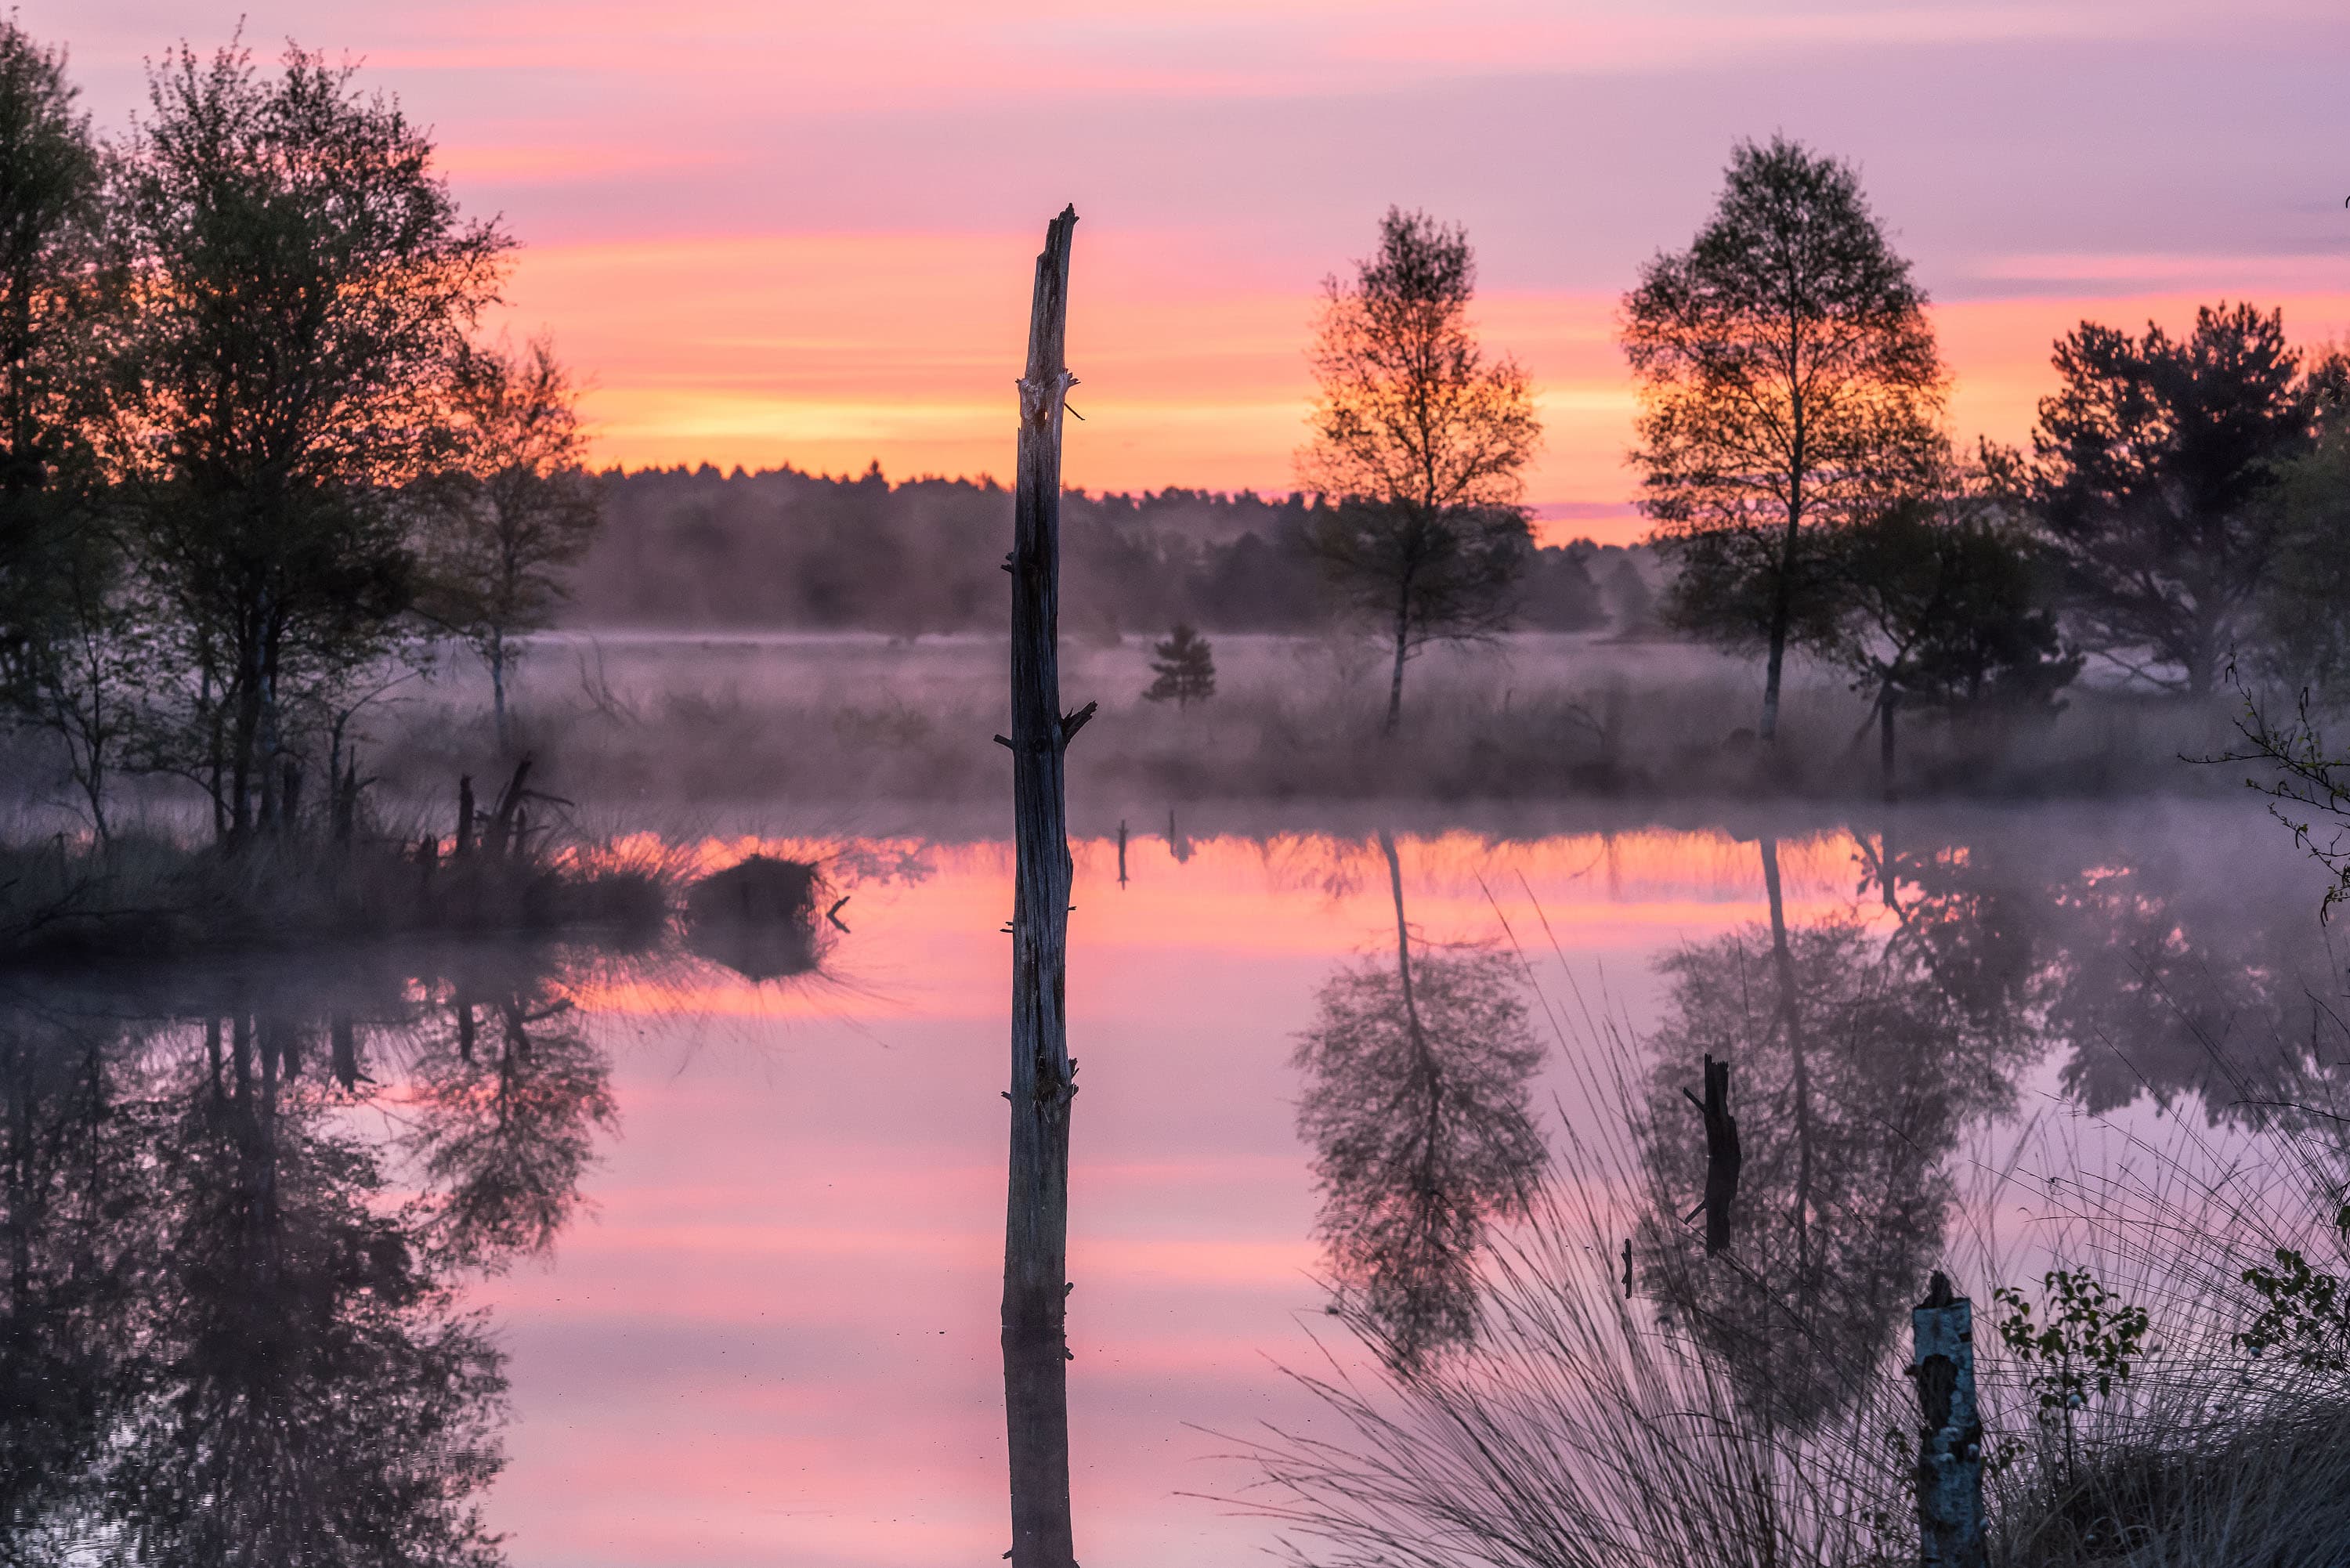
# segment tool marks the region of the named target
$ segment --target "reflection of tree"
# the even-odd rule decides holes
[[[2064,1085],[2093,1111],[2112,1110],[2147,1092],[2165,1102],[2184,1092],[2200,1096],[2210,1117],[2262,1121],[2283,1105],[2331,1104],[2338,1091],[2338,1066],[2350,1054],[2341,1017],[2325,1001],[2339,990],[2311,904],[2275,896],[2273,882],[2241,874],[2212,879],[2187,877],[2169,857],[2157,854],[2130,866],[2093,867],[2057,887],[2052,914],[2055,938],[2040,981],[2046,1029],[2071,1050]]]
[[[415,1068],[413,1153],[443,1197],[436,1220],[441,1241],[456,1255],[476,1262],[508,1253],[543,1251],[569,1218],[598,1130],[609,1128],[615,1117],[606,1055],[588,1040],[569,1002],[536,988],[506,991],[489,1007],[486,1031],[472,990],[458,989],[448,1004],[449,1028],[432,1036]]]
[[[33,1563],[51,1554],[37,1525],[64,1503],[94,1460],[107,1434],[106,1413],[119,1407],[129,1383],[131,1345],[123,1308],[132,1296],[130,1262],[136,1251],[125,1210],[140,1197],[125,1170],[135,1128],[116,1108],[122,1063],[118,1031],[69,1031],[26,1014],[9,1021],[0,1038],[0,1217],[5,1231],[5,1296],[0,1300],[0,1563]]]
[[[126,1438],[106,1471],[105,1492],[147,1559],[224,1564],[487,1563],[498,1559],[472,1500],[498,1467],[495,1435],[504,1386],[498,1355],[475,1321],[461,1315],[414,1244],[414,1215],[384,1208],[387,1182],[378,1161],[356,1137],[335,1127],[328,1092],[290,1079],[285,1021],[237,1019],[225,1074],[207,1074],[163,1125],[154,1152],[157,1207],[169,1217],[142,1294],[149,1389],[123,1417]]]
[[[1400,867],[1392,837],[1381,834],[1398,918],[1395,962],[1366,961],[1343,967],[1323,987],[1316,1023],[1302,1036],[1296,1058],[1307,1079],[1298,1115],[1301,1131],[1314,1144],[1324,1196],[1320,1225],[1339,1289],[1386,1339],[1388,1354],[1405,1368],[1473,1333],[1475,1255],[1490,1218],[1520,1210],[1545,1150],[1529,1115],[1528,1080],[1543,1054],[1529,1029],[1513,963],[1495,952],[1471,949],[1415,953],[1404,912]]]
[[[1915,847],[1896,846],[1889,830],[1877,838],[1856,837],[1866,888],[1872,883],[1898,926],[1895,942],[1910,946],[1911,955],[1979,1027],[2020,1030],[2026,1027],[2034,977],[2050,925],[2047,910],[2050,875],[2044,864],[2024,864],[1992,839],[1964,846],[1936,842]]]
[[[102,1542],[109,1563],[488,1565],[501,1555],[478,1518],[478,1494],[498,1468],[504,1385],[500,1354],[454,1296],[461,1269],[494,1268],[515,1249],[544,1249],[573,1208],[596,1131],[613,1118],[607,1068],[544,958],[477,952],[459,959],[458,973],[190,974],[131,994],[43,988],[0,1002],[0,1197],[5,1244],[0,1322],[0,1563],[64,1562]],[[386,1110],[394,1137],[370,1139],[369,1104]]]
[[[1837,1404],[1846,1371],[1868,1363],[1898,1324],[1943,1234],[1951,1189],[1942,1164],[1965,1125],[2007,1103],[2018,1038],[2013,1031],[1982,1020],[1942,985],[1929,958],[1935,947],[1898,931],[1889,940],[1848,918],[1791,926],[1785,919],[1773,842],[1762,842],[1773,919],[1769,929],[1750,928],[1664,960],[1671,999],[1653,1038],[1649,1150],[1659,1201],[1641,1242],[1649,1290],[1739,1375],[1775,1420],[1803,1426]],[[1704,1133],[1683,1095],[1705,1055],[1728,1059],[1743,1157],[1734,1234],[1729,1254],[1710,1263],[1682,1218],[1705,1160]]]

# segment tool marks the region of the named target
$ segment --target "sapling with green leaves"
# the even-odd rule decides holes
[[[2075,1415],[2094,1397],[2106,1399],[2154,1349],[2146,1343],[2151,1327],[2148,1313],[2106,1290],[2089,1269],[2052,1270],[2043,1276],[2044,1317],[2035,1317],[2033,1305],[2019,1289],[2003,1285],[1993,1290],[1994,1300],[2006,1310],[1996,1322],[2002,1340],[2025,1367],[2027,1385],[2036,1397],[2039,1420],[2062,1428],[2068,1480],[2078,1475]]]

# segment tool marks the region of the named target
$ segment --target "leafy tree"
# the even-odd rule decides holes
[[[1215,672],[1211,644],[1189,625],[1180,623],[1173,628],[1170,639],[1154,645],[1155,657],[1150,666],[1157,679],[1142,695],[1151,701],[1176,701],[1180,710],[1193,701],[1205,701],[1215,693]]]
[[[2325,355],[2309,372],[2308,382],[2316,392],[2315,436],[2308,451],[2281,466],[2273,501],[2279,531],[2276,565],[2258,607],[2259,637],[2251,662],[2262,674],[2285,686],[2314,688],[2323,701],[2333,703],[2350,694],[2350,351],[2337,349]]]
[[[452,408],[458,418],[459,464],[438,477],[426,613],[466,639],[491,670],[496,734],[501,749],[508,747],[507,671],[519,655],[515,635],[546,627],[567,592],[558,571],[585,555],[602,522],[601,483],[586,467],[586,438],[576,410],[577,389],[546,340],[539,339],[518,357],[467,345],[457,355]]]
[[[2066,1481],[2077,1481],[2079,1470],[2074,1416],[2095,1397],[2106,1399],[2153,1350],[2145,1343],[2151,1325],[2148,1313],[2108,1291],[2088,1269],[2052,1270],[2043,1276],[2044,1317],[2034,1320],[2033,1303],[2016,1287],[1996,1286],[1993,1298],[2004,1311],[1996,1323],[2002,1340],[2026,1370],[2026,1382],[2036,1396],[2039,1419],[2062,1428]]]
[[[456,435],[447,399],[464,335],[495,291],[506,242],[493,224],[463,221],[430,162],[430,141],[389,99],[359,96],[348,71],[290,47],[280,76],[263,80],[242,47],[201,61],[184,46],[151,76],[151,109],[125,160],[121,220],[132,254],[136,331],[115,379],[114,451],[142,553],[172,614],[192,756],[182,759],[213,790],[217,819],[231,839],[280,826],[302,704],[319,707],[398,640],[416,576],[405,485],[444,464]]]
[[[1320,389],[1312,417],[1314,441],[1298,462],[1303,482],[1338,503],[1316,513],[1312,545],[1347,607],[1389,629],[1394,657],[1386,729],[1399,725],[1405,663],[1430,641],[1482,639],[1506,627],[1513,610],[1509,591],[1523,569],[1532,535],[1522,509],[1523,470],[1538,445],[1540,431],[1526,376],[1513,358],[1487,359],[1466,321],[1474,286],[1473,254],[1461,229],[1392,207],[1382,221],[1379,252],[1358,264],[1354,279],[1327,278],[1323,317],[1310,358]]]
[[[1669,614],[1679,626],[1731,646],[1758,646],[1768,654],[1760,736],[1775,737],[1784,651],[1804,628],[1834,620],[1833,581],[1823,571],[1810,535],[1872,515],[1932,468],[1944,446],[1939,429],[1946,380],[1919,288],[1866,203],[1851,166],[1780,138],[1735,147],[1718,208],[1687,251],[1657,257],[1625,301],[1624,347],[1642,392],[1635,461],[1642,471],[1642,508],[1658,524],[1652,540],[1679,572]]]
[[[102,839],[104,776],[127,729],[121,666],[140,676],[135,616],[126,613],[123,562],[99,516],[99,475],[88,436],[105,336],[116,322],[118,271],[106,254],[102,161],[63,74],[63,53],[40,47],[12,20],[0,20],[0,672],[20,713],[63,734]]]
[[[1986,498],[1952,484],[1933,494],[1908,499],[1835,536],[1828,571],[1845,611],[1817,651],[1854,674],[1856,683],[1872,693],[1879,723],[1881,768],[1888,798],[1895,786],[1896,713],[1898,709],[2045,709],[2080,670],[2082,657],[2064,647],[2054,612],[2044,606],[2032,542],[2019,526],[2002,518]]]
[[[2178,341],[2150,323],[2142,338],[2086,321],[2057,344],[2054,358],[2062,388],[2041,403],[2027,490],[2064,572],[2069,618],[2083,645],[2153,684],[2200,695],[2212,690],[2277,568],[2281,535],[2275,492],[2282,465],[2308,450],[2316,398],[2283,334],[2280,312],[2223,305],[2199,309],[2193,333]]]

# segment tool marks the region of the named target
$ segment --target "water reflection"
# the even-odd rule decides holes
[[[0,996],[0,1169],[5,1169],[7,1291],[0,1329],[8,1387],[0,1480],[12,1560],[285,1564],[382,1563],[493,1563],[502,1556],[480,1513],[481,1492],[500,1467],[505,1386],[502,1353],[456,1294],[466,1275],[547,1244],[573,1207],[597,1135],[613,1117],[603,1054],[584,1036],[547,954],[475,950],[444,963],[346,971],[331,976],[211,971],[150,980],[139,992],[36,984]]]
[[[1649,1154],[1662,1200],[1643,1229],[1638,1278],[1673,1322],[1686,1326],[1737,1373],[1770,1419],[1802,1428],[1840,1404],[1846,1376],[1874,1361],[1944,1239],[1953,1190],[1945,1162],[1965,1126],[2010,1104],[2022,1044],[2012,1031],[1983,1026],[1920,960],[1920,950],[1843,916],[1791,925],[1783,918],[1767,928],[1746,928],[1664,959],[1670,999],[1652,1037]],[[1682,1217],[1705,1159],[1704,1129],[1683,1094],[1707,1054],[1729,1061],[1742,1153],[1731,1247],[1711,1261]]]
[[[1408,1367],[1473,1334],[1476,1254],[1490,1222],[1523,1211],[1545,1150],[1530,1114],[1529,1079],[1544,1057],[1530,1027],[1515,961],[1490,948],[1414,949],[1396,841],[1383,831],[1378,842],[1387,863],[1397,923],[1394,960],[1371,959],[1341,966],[1320,990],[1318,1016],[1301,1038],[1295,1059],[1306,1076],[1298,1117],[1324,1195],[1318,1224],[1343,1309],[1371,1331],[1393,1363]]]
[[[606,1051],[665,1002],[640,965],[590,975],[576,955],[479,950],[171,976],[135,987],[25,986],[0,1002],[0,1166],[8,1250],[0,1378],[0,1562],[578,1562],[627,1535],[633,1561],[708,1562],[755,1536],[781,1560],[914,1563],[1000,1553],[993,1353],[1003,855],[992,844],[825,846],[827,875],[848,889],[858,984],[765,1012],[776,988],[693,964],[685,1059]],[[1911,817],[1773,844],[1659,830],[1552,838],[1226,836],[1187,806],[1180,877],[1154,808],[1129,835],[1130,887],[1117,897],[1114,841],[1083,855],[1073,1006],[1103,1058],[1097,1138],[1081,1155],[1084,1332],[1072,1392],[1099,1440],[1092,1511],[1139,1563],[1245,1556],[1253,1527],[1167,1495],[1184,1421],[1236,1428],[1287,1397],[1262,1357],[1292,1358],[1300,1270],[1320,1265],[1391,1362],[1446,1378],[1507,1351],[1479,1264],[1522,1219],[1554,1093],[1583,1116],[1585,1075],[1538,1049],[1514,951],[1436,940],[1497,934],[1491,884],[1565,1013],[1542,933],[1555,930],[1572,973],[1629,1016],[1635,1105],[1655,1129],[1630,1183],[1607,1187],[1606,1271],[1631,1235],[1638,1314],[1719,1352],[1778,1423],[1814,1422],[1902,1323],[1927,1271],[1968,1231],[1951,1173],[2042,1105],[2165,1100],[2224,1151],[2277,1101],[2328,1108],[2344,1050],[2316,1002],[2337,988],[2309,895],[2230,839],[2125,824]],[[1742,1159],[1730,1247],[1710,1262],[1690,1213],[1707,1174],[1698,1090],[1706,1054],[1729,1061]],[[588,1186],[607,1219],[560,1242]],[[556,1264],[480,1279],[552,1245]],[[523,1421],[504,1426],[507,1345]],[[496,1302],[500,1339],[466,1307]],[[629,1143],[599,1167],[623,1109]]]
[[[1899,845],[1883,832],[1852,838],[1862,880],[1850,909],[1807,921],[1787,918],[1774,839],[1757,846],[1771,919],[1663,956],[1669,999],[1649,1034],[1642,1147],[1653,1195],[1639,1230],[1639,1277],[1667,1322],[1683,1326],[1737,1375],[1767,1417],[1802,1428],[1838,1407],[1850,1369],[1872,1364],[1946,1247],[1956,1193],[1952,1157],[1963,1136],[2016,1110],[2019,1083],[2052,1057],[2065,1097],[2093,1113],[2196,1096],[2210,1119],[2256,1126],[2281,1115],[2330,1121],[2345,1054],[2330,960],[2311,905],[2277,898],[2271,879],[2187,875],[2189,859],[2151,843],[2120,865],[2085,846],[2000,837]],[[1690,1221],[1709,1164],[1694,1086],[1707,1057],[1728,1061],[1742,1153],[1734,1239],[1725,1256],[1710,1260]]]

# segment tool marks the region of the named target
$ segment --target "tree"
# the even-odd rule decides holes
[[[1775,136],[1766,147],[1747,141],[1735,147],[1718,208],[1686,252],[1656,257],[1625,301],[1624,348],[1641,389],[1637,462],[1657,546],[1679,571],[1670,612],[1677,624],[1729,645],[1762,647],[1768,661],[1759,736],[1775,738],[1784,652],[1803,625],[1834,614],[1817,601],[1831,591],[1809,536],[1872,514],[1932,467],[1944,445],[1939,426],[1947,382],[1919,289],[1865,200],[1853,167]]]
[[[1844,610],[1815,651],[1854,674],[1856,684],[1871,692],[1880,730],[1880,762],[1887,797],[1895,790],[1896,711],[1998,707],[2044,710],[2079,671],[2083,657],[2064,646],[2054,612],[2044,606],[2032,541],[1981,493],[1954,480],[1931,493],[1905,499],[1834,537],[1827,574]]]
[[[2310,369],[2308,382],[2317,392],[2314,438],[2308,450],[2281,467],[2273,498],[2279,531],[2276,564],[2258,607],[2259,633],[2252,663],[2269,679],[2283,686],[2314,688],[2323,701],[2339,701],[2350,690],[2350,352],[2335,348]]]
[[[1540,431],[1526,375],[1513,358],[1488,361],[1466,321],[1474,285],[1474,258],[1461,229],[1392,207],[1382,221],[1378,254],[1359,263],[1354,279],[1326,278],[1323,317],[1310,358],[1320,389],[1311,420],[1315,439],[1297,464],[1304,483],[1339,504],[1317,512],[1312,545],[1344,602],[1390,630],[1394,656],[1386,730],[1399,727],[1405,662],[1429,642],[1486,638],[1507,626],[1513,610],[1509,591],[1523,567],[1532,536],[1522,509],[1523,470],[1538,446]]]
[[[1192,701],[1205,701],[1215,693],[1215,673],[1211,644],[1188,624],[1178,623],[1168,640],[1153,645],[1156,657],[1149,666],[1158,678],[1143,694],[1146,700],[1156,701],[1173,700],[1183,709]]]
[[[2275,570],[2280,534],[2274,492],[2282,465],[2308,450],[2316,398],[2282,332],[2281,313],[2224,304],[2199,309],[2193,333],[2179,342],[2151,323],[2141,339],[2086,321],[2056,344],[2054,360],[2063,386],[2042,402],[2026,483],[2039,520],[2063,568],[2069,618],[2083,645],[2152,684],[2200,695],[2211,691]]]
[[[603,520],[600,483],[585,467],[586,447],[571,379],[542,337],[518,357],[467,345],[457,355],[452,401],[461,455],[458,465],[437,479],[426,613],[469,642],[491,671],[496,738],[502,750],[509,746],[506,692],[508,669],[519,656],[515,635],[549,625],[552,611],[567,595],[556,571],[585,555]]]
[[[143,556],[177,622],[189,769],[205,779],[229,838],[281,826],[286,774],[299,757],[298,709],[329,707],[338,690],[396,644],[415,584],[409,484],[444,465],[456,436],[448,398],[463,337],[495,291],[507,243],[492,223],[464,222],[431,165],[431,143],[387,99],[359,97],[348,71],[291,47],[277,78],[258,78],[244,48],[223,49],[205,64],[184,46],[150,78],[151,109],[125,160],[121,220],[132,254],[135,331],[115,375],[111,447]]]
[[[98,467],[88,437],[102,346],[112,326],[120,275],[104,251],[104,170],[85,118],[76,113],[61,52],[43,49],[10,20],[0,20],[0,672],[20,713],[63,736],[99,836],[104,837],[103,790],[108,768],[127,730],[124,670],[139,668],[138,618],[126,613],[124,561],[100,518]]]

